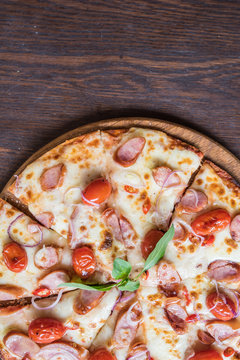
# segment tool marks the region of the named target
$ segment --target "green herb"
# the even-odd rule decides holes
[[[175,231],[173,225],[171,225],[171,227],[169,229],[162,237],[158,242],[153,250],[148,257],[145,262],[144,267],[141,271],[137,278],[139,277],[146,271],[158,263],[159,261],[164,255],[169,242],[173,239]]]
[[[122,291],[134,291],[138,289],[140,285],[138,278],[146,271],[158,263],[159,261],[164,255],[169,242],[173,239],[174,235],[174,226],[172,225],[169,229],[158,242],[155,247],[146,260],[143,268],[134,280],[129,278],[132,267],[128,262],[120,258],[115,258],[113,265],[112,277],[117,280],[122,280],[117,283],[99,284],[91,284],[83,283],[81,279],[76,277],[72,278],[73,282],[60,284],[59,287],[71,287],[78,288],[86,290],[103,291],[108,291],[115,287]]]
[[[113,283],[103,284],[99,284],[93,285],[95,284],[88,285],[81,282],[72,282],[68,283],[64,283],[59,285],[59,287],[72,287],[81,289],[85,290],[96,291],[108,291],[112,289],[112,288],[117,286],[119,284]]]
[[[112,276],[114,279],[124,279],[128,278],[129,274],[130,274],[132,267],[128,262],[120,258],[116,258],[114,261],[113,267]]]
[[[120,285],[122,284],[118,284],[118,286],[119,290],[124,291],[132,291],[132,292],[138,289],[140,285],[140,281],[138,280],[132,280],[128,279],[126,283],[127,284]]]

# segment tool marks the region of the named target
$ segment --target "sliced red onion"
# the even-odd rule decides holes
[[[177,222],[183,225],[187,230],[198,238],[200,238],[201,242],[200,246],[202,243],[205,239],[204,237],[199,235],[195,233],[191,226],[186,222],[180,218],[175,218],[173,222],[172,223],[174,226],[174,222]]]
[[[198,202],[198,198],[196,190],[190,188],[190,189],[187,190],[191,192],[194,194],[195,201],[195,205],[194,203],[195,207],[196,208],[197,208]]]
[[[119,296],[117,299],[114,305],[113,306],[112,311],[111,309],[111,314],[112,314],[114,310],[116,307],[116,306],[121,300],[123,293],[121,290]]]
[[[67,205],[75,205],[79,203],[80,201],[81,203],[81,200],[82,192],[80,187],[72,187],[70,188],[64,193],[63,198],[63,202]],[[75,203],[68,202],[66,198],[68,193],[73,190],[79,190],[80,195],[79,197],[79,201]]]
[[[46,345],[42,347],[37,355],[36,354],[35,360],[43,360],[41,359],[50,360],[73,360],[86,359],[88,355],[88,352],[85,348],[81,355],[79,354],[78,350],[74,348],[66,343],[62,343],[59,342]]]
[[[137,316],[135,321],[133,320],[132,319],[132,313],[131,315],[132,310],[137,304],[138,302],[137,301],[133,303],[129,308],[126,315],[126,320],[129,326],[131,327],[135,327],[136,325],[139,321],[139,318],[138,320]]]
[[[28,231],[31,233],[36,233],[34,232],[29,231],[29,226],[31,225],[33,226],[34,224],[34,229],[37,229],[37,232],[39,232],[40,236],[39,242],[38,240],[35,244],[26,244],[22,242],[14,236],[15,235],[11,233],[13,225],[21,218],[25,216],[24,214],[19,214],[9,225],[7,231],[9,237],[12,241],[16,242],[24,247],[35,247],[39,245],[42,242],[43,238],[43,233],[40,226],[36,223],[32,224],[28,224]]]
[[[86,198],[83,193],[82,191],[82,199],[88,204],[95,207],[100,207],[100,204],[98,204],[87,199]]]
[[[61,299],[62,295],[64,291],[65,290],[61,289],[58,294],[56,300],[51,304],[47,306],[43,307],[40,306],[36,304],[35,300],[40,299],[42,299],[42,297],[37,296],[33,296],[31,300],[32,305],[38,310],[48,310],[54,307],[58,304]]]
[[[127,293],[125,292],[124,292],[121,298],[121,302],[126,302],[132,299],[136,296],[136,293],[134,292],[127,292],[129,294],[125,294]]]
[[[235,291],[230,289],[224,288],[224,292],[229,299],[234,303],[235,307],[235,309],[231,308],[231,310],[234,316],[234,318],[238,317],[240,313],[239,298],[236,292]]]
[[[160,192],[165,188],[167,188],[168,187],[167,184],[171,176],[175,174],[182,173],[182,171],[178,170],[174,170],[176,171],[172,171],[170,174],[169,173],[166,177],[164,181],[160,190]],[[179,186],[181,189],[184,186],[186,186],[182,184],[182,186],[179,185],[181,184],[175,184],[177,185],[174,185],[170,186],[170,188],[174,187],[175,188]],[[181,183],[181,177],[179,177],[180,179],[180,183]]]

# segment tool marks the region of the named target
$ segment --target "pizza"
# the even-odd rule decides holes
[[[47,152],[26,167],[9,188],[5,200],[0,200],[0,355],[2,360],[214,360],[240,359],[240,287],[240,187],[225,171],[206,159],[200,150],[161,131],[143,128],[99,130],[68,140]],[[175,232],[159,258],[143,271],[145,265],[154,252],[165,240],[172,228]],[[115,275],[117,259],[129,269],[121,276]]]

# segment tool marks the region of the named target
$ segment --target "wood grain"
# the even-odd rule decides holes
[[[186,125],[210,136],[224,145],[240,158],[239,138],[240,134],[240,104],[239,99],[240,85],[240,56],[239,33],[240,6],[238,0],[205,0],[201,1],[191,0],[123,0],[98,0],[48,0],[1,0],[0,32],[0,180],[0,187],[4,185],[17,168],[33,153],[42,146],[58,136],[83,124],[114,117],[127,116],[141,116],[159,118]]]

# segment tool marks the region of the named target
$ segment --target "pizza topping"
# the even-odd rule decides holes
[[[62,289],[61,289],[58,294],[56,300],[54,297],[47,299],[43,302],[46,303],[47,301],[47,305],[45,306],[41,306],[37,305],[40,303],[41,305],[42,301],[38,301],[36,304],[35,300],[37,299],[39,300],[39,299],[44,296],[34,296],[31,298],[31,302],[35,309],[36,308],[38,310],[47,310],[51,309],[57,305],[61,299],[62,295],[64,290]],[[55,301],[51,301],[55,299]],[[49,303],[50,301],[50,305]]]
[[[158,268],[158,281],[159,285],[166,293],[166,294],[171,296],[176,295],[176,294],[178,290],[181,279],[178,273],[175,269],[173,265],[170,264],[165,261],[161,261]]]
[[[206,327],[211,336],[218,342],[221,342],[233,336],[234,332],[234,331],[230,325],[221,321],[218,321],[214,322],[214,321],[206,325]]]
[[[125,191],[131,194],[137,194],[139,191],[139,189],[137,189],[131,186],[127,185],[125,185],[124,188]]]
[[[22,287],[17,286],[13,285],[6,285],[1,284],[0,287],[0,301],[13,300],[17,298],[23,297],[25,293],[25,289]]]
[[[132,171],[126,170],[120,169],[122,170],[113,171],[115,172],[111,173],[111,179],[117,184],[124,186],[125,189],[125,186],[137,190],[140,188],[144,187],[144,182],[141,176],[137,173]],[[126,188],[125,191],[127,191]]]
[[[164,309],[168,320],[171,326],[175,332],[176,332],[180,335],[186,332],[186,322],[187,314],[185,310],[181,305],[180,299],[176,297],[171,297],[173,298],[169,298],[166,300],[166,304]]]
[[[138,302],[135,302],[124,312],[119,315],[115,328],[114,334],[113,337],[113,343],[116,348],[123,348],[127,346],[132,342],[135,337],[141,318],[141,311],[140,306]]]
[[[184,209],[186,211],[192,213],[198,212],[205,208],[208,202],[208,198],[207,197],[203,192],[196,190],[192,189],[188,189],[184,195],[180,203],[180,204]]]
[[[40,286],[46,287],[52,290],[56,290],[60,284],[68,282],[71,279],[65,270],[56,270],[46,275],[41,279],[38,282]]]
[[[217,291],[209,294],[206,299],[206,304],[209,310],[217,319],[221,320],[226,321],[230,320],[234,318],[236,314],[236,310],[235,303],[227,296],[222,292]]]
[[[25,250],[21,246],[14,242],[11,242],[4,246],[3,251],[3,259],[5,264],[10,271],[18,273],[26,269],[28,261],[27,254]]]
[[[228,347],[224,350],[223,354],[225,357],[229,357],[233,355],[235,352],[235,351],[232,347]]]
[[[179,242],[184,242],[187,238],[188,232],[184,226],[180,223],[178,222],[174,222],[174,227],[175,231],[174,235],[173,240]]]
[[[124,244],[127,249],[133,249],[135,246],[135,242],[136,234],[131,224],[124,216],[120,215],[120,217],[119,222],[122,235]]]
[[[215,338],[206,331],[199,329],[197,335],[198,335],[198,339],[199,339],[201,343],[208,345],[210,345],[215,342]]]
[[[82,199],[85,204],[92,206],[98,206],[107,200],[111,193],[112,189],[111,185],[107,180],[103,178],[98,178],[100,179],[96,179],[89,184],[82,193]]]
[[[154,229],[151,229],[145,236],[142,241],[141,244],[141,250],[143,258],[146,259],[153,250],[155,247],[158,241],[160,240],[164,233],[162,231]]]
[[[62,164],[57,164],[43,171],[40,177],[40,181],[41,187],[43,191],[50,191],[56,188],[61,186],[63,182],[64,175],[66,171],[66,169],[64,165]]]
[[[152,170],[152,174],[154,179],[156,183],[161,189],[175,187],[181,184],[181,179],[178,174],[179,173],[181,173],[181,171],[172,171],[170,168],[163,166],[159,167],[158,167]]]
[[[30,324],[28,329],[28,333],[30,338],[37,343],[42,344],[47,344],[60,339],[64,334],[66,330],[63,324],[59,321],[55,319],[51,318],[40,318],[33,320]]]
[[[91,354],[88,360],[114,360],[116,359],[115,356],[112,355],[108,350],[104,348],[99,348],[101,349],[98,349]]]
[[[201,246],[206,246],[206,247],[210,246],[214,243],[215,239],[215,238],[214,234],[209,234],[205,236],[204,237],[204,238],[201,244]]]
[[[125,167],[128,167],[134,164],[142,151],[144,147],[146,141],[144,137],[136,137],[127,141],[118,148],[113,159],[121,165]]]
[[[150,355],[146,345],[143,343],[139,342],[134,344],[133,344],[130,349],[128,353],[127,358],[126,360],[148,360],[150,359]]]
[[[73,305],[73,309],[77,314],[84,315],[90,311],[98,305],[102,298],[104,294],[104,292],[85,290],[81,290],[79,294],[76,298]]]
[[[41,297],[42,298],[50,296],[52,293],[52,291],[46,287],[42,286],[38,288],[33,291],[32,294],[37,297]]]
[[[51,228],[52,225],[54,221],[54,215],[50,212],[43,212],[35,216],[38,221],[47,228]]]
[[[230,224],[231,218],[228,212],[224,209],[216,209],[200,215],[192,222],[191,226],[194,232],[198,235],[206,235],[222,231],[223,230]]]
[[[108,227],[109,227],[113,235],[118,241],[122,241],[122,235],[118,218],[115,212],[112,208],[108,208],[103,212],[102,216],[107,226]]]
[[[52,344],[46,345],[40,349],[39,353],[38,353],[34,359],[37,360],[81,360],[87,360],[89,355],[89,354],[88,350],[81,346],[71,346],[70,343],[63,342],[61,341],[62,342],[57,342]]]
[[[74,270],[82,279],[86,279],[94,273],[96,269],[96,260],[92,249],[86,246],[85,246],[74,249],[72,256],[73,266]]]
[[[47,269],[52,267],[58,263],[59,261],[59,256],[58,251],[55,247],[51,246],[42,247],[44,248],[39,249],[36,253],[34,257],[35,265],[40,268]]]
[[[235,216],[231,222],[230,227],[230,231],[232,239],[238,242],[240,241],[240,214],[239,214]]]
[[[238,282],[240,279],[240,265],[237,263],[231,261],[225,260],[216,260],[209,264],[207,274],[209,278],[218,281],[234,282]]]
[[[150,197],[147,197],[144,202],[142,206],[142,210],[145,215],[148,213],[151,207],[151,202],[149,198]]]
[[[34,247],[38,245],[42,242],[43,238],[43,235],[42,230],[38,224],[37,223],[29,222],[29,218],[24,215],[25,214],[21,214],[15,218],[10,224],[7,230],[8,235],[11,240],[23,246],[28,247]]]
[[[222,357],[216,350],[212,349],[208,349],[210,350],[201,351],[197,353],[192,357],[189,358],[189,360],[222,360]]]
[[[23,357],[27,354],[30,356],[34,356],[38,353],[40,349],[38,345],[32,340],[29,337],[22,333],[17,331],[12,331],[6,335],[3,340],[3,341],[5,345],[13,354],[22,358]]]

